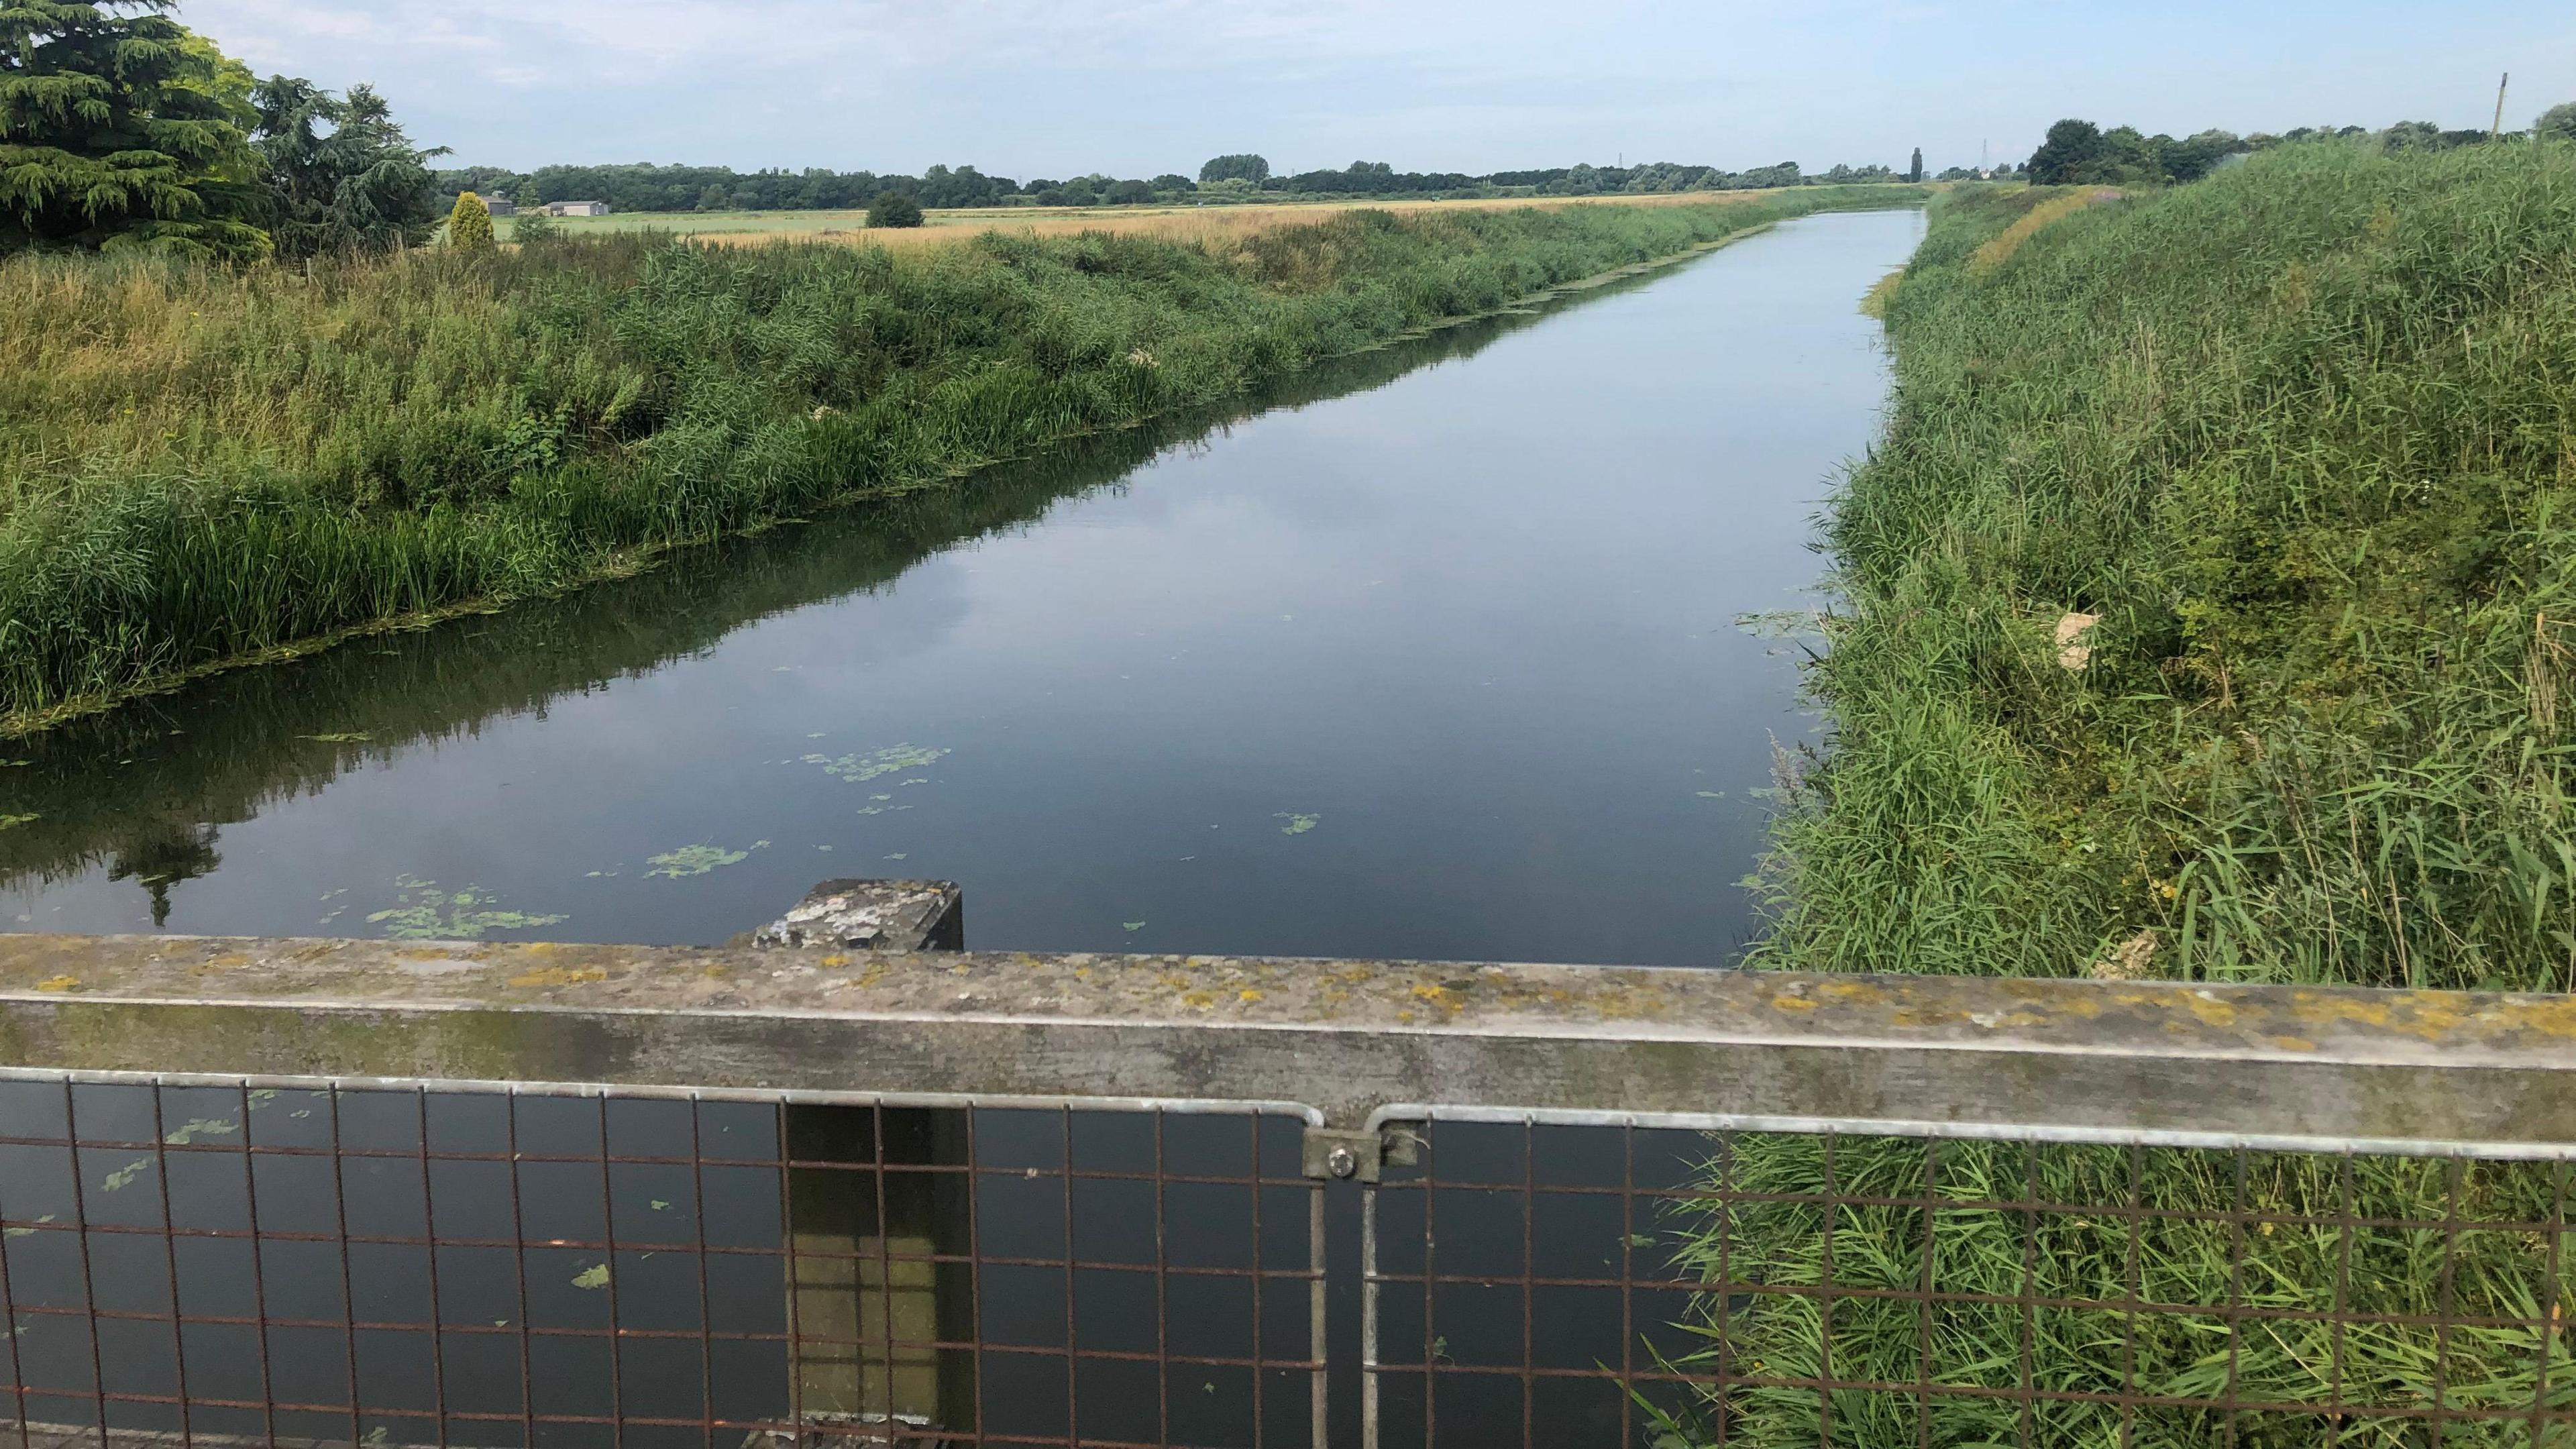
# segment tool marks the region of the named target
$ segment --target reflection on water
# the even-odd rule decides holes
[[[237,673],[0,751],[0,839],[0,928],[715,941],[759,922],[827,875],[926,875],[965,883],[980,946],[1716,963],[1751,930],[1741,877],[1758,851],[1772,739],[1804,733],[1791,665],[1735,618],[1792,605],[1814,573],[1808,521],[1838,462],[1867,444],[1884,380],[1855,297],[1912,247],[1918,215],[1813,217],[1686,267],[1531,317],[1497,318],[1316,371],[1248,417],[1124,431],[971,481],[686,555],[649,574],[547,603],[355,643],[297,665]]]

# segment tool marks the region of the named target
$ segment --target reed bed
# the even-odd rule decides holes
[[[1350,211],[1251,229],[1220,243],[1087,229],[1071,236],[982,231],[941,247],[786,241],[717,248],[646,234],[545,241],[478,258],[429,251],[294,270],[211,271],[144,259],[23,257],[0,263],[0,402],[0,732],[16,732],[222,665],[315,647],[346,631],[561,589],[638,568],[662,552],[861,497],[948,483],[985,464],[1178,408],[1208,405],[1338,354],[1809,211],[1912,202],[1903,190],[1819,188],[1735,203]]]
[[[2190,187],[2120,199],[1982,188],[1951,194],[1887,309],[1899,380],[1891,429],[1827,516],[1836,597],[1809,683],[1833,721],[1827,749],[1785,763],[1786,805],[1763,877],[1776,924],[1753,958],[1764,967],[2554,991],[2576,990],[2576,824],[2567,807],[2576,721],[2576,146],[2496,146],[2410,156],[2322,145],[2281,149]],[[1673,1413],[1676,1443],[1742,1446],[2050,1444],[2153,1449],[2533,1445],[2529,1423],[2438,1423],[2433,1407],[2529,1405],[2552,1346],[2551,1407],[2576,1405],[2560,1319],[2575,1262],[2546,1230],[2440,1232],[2441,1221],[2546,1223],[2565,1194],[2562,1167],[2256,1157],[2241,1182],[2227,1154],[1942,1145],[1941,1194],[2178,1208],[2135,1244],[2120,1213],[2043,1215],[2039,1297],[2115,1304],[2141,1270],[2161,1302],[2537,1321],[2473,1329],[2252,1318],[2233,1336],[2217,1317],[1858,1300],[1836,1306],[1830,1359],[1837,1374],[2061,1391],[2250,1398],[2352,1410],[2242,1415],[2061,1401],[2027,1424],[2011,1400],[1938,1399],[1927,1422],[1912,1395],[1833,1394],[1793,1389],[1738,1389]],[[1913,1287],[1929,1254],[1943,1290],[2010,1298],[2034,1291],[2022,1213],[1945,1212],[1931,1244],[1922,1212],[1772,1202],[1685,1218],[1682,1270],[1757,1283]],[[1745,1137],[1707,1175],[1746,1191],[1921,1196],[1923,1143],[1863,1142]],[[1757,1294],[1717,1300],[1736,1371],[1813,1375],[1825,1346],[1813,1301]],[[2232,1244],[2227,1217],[2357,1212],[2412,1229],[2290,1225]]]

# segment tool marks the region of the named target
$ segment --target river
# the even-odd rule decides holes
[[[638,579],[429,630],[364,639],[301,663],[231,674],[0,750],[0,814],[37,817],[0,832],[0,928],[35,931],[533,937],[682,944],[718,941],[772,918],[821,878],[890,875],[962,882],[970,947],[1723,965],[1758,928],[1744,878],[1761,851],[1774,747],[1815,736],[1798,698],[1794,643],[1739,621],[1814,603],[1814,513],[1878,426],[1887,378],[1876,327],[1855,305],[1920,239],[1920,212],[1811,216],[1674,268],[1326,368],[1244,416],[1124,433],[960,486],[677,557]]]

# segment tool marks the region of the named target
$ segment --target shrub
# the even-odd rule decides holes
[[[495,248],[494,228],[488,207],[474,192],[466,191],[458,196],[449,220],[448,243],[455,250],[470,254],[490,252]]]
[[[873,228],[914,228],[924,225],[924,212],[919,202],[909,194],[900,192],[886,192],[879,195],[870,203],[867,214],[868,225]]]

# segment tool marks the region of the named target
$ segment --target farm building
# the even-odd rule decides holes
[[[608,215],[612,209],[608,203],[600,201],[564,201],[545,205],[540,209],[547,215],[557,217],[594,217]]]

